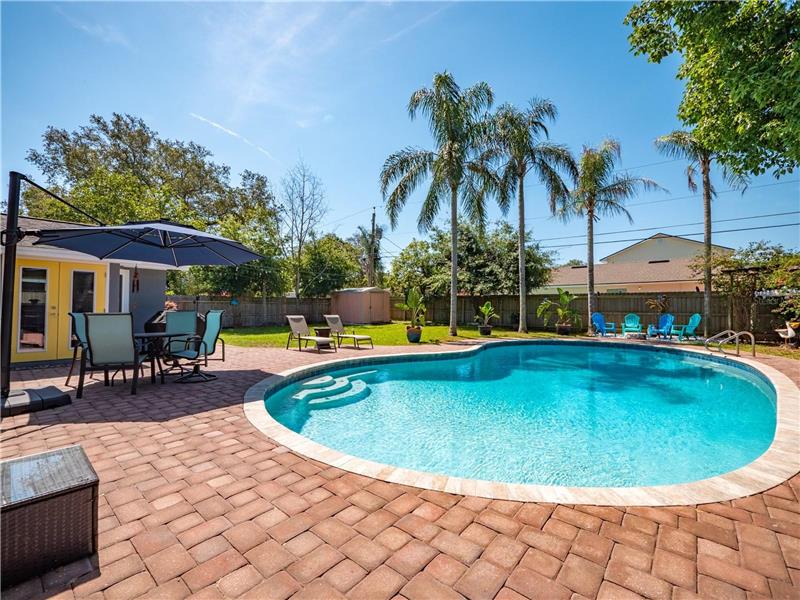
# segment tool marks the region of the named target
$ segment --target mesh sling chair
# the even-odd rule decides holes
[[[135,341],[133,331],[133,321],[131,313],[85,313],[86,327],[87,351],[82,352],[80,374],[76,397],[82,398],[86,370],[104,370],[107,385],[109,369],[123,370],[131,367],[133,371],[131,394],[136,395],[140,366],[149,359],[151,368],[151,382],[155,383],[155,360],[147,354],[140,352]],[[113,385],[113,376],[110,383]]]
[[[223,310],[208,310],[205,316],[205,329],[202,336],[192,336],[182,341],[182,348],[176,351],[170,350],[169,358],[174,359],[181,372],[181,376],[176,379],[177,382],[183,383],[202,382],[214,380],[217,376],[200,370],[201,364],[208,366],[208,357],[215,354],[217,343],[221,345],[221,361],[225,360],[224,340],[219,338]],[[192,366],[191,372],[183,374],[186,366]]]
[[[361,341],[368,341],[373,349],[374,345],[371,336],[368,335],[356,334],[354,329],[350,334],[346,333],[344,325],[339,315],[323,315],[332,333],[336,336],[338,346],[341,347],[341,339],[352,339],[355,347],[358,348]]]
[[[72,339],[73,349],[73,354],[71,363],[65,385],[68,386],[74,370],[75,365],[78,360],[78,350],[83,354],[88,352],[88,343],[86,337],[86,318],[85,313],[76,313],[70,312],[69,315],[72,323],[73,341]]]
[[[186,341],[191,338],[197,335],[197,313],[192,310],[176,310],[165,312],[165,334],[185,334],[165,338],[157,342],[158,348],[162,350],[164,356],[168,356],[173,352],[179,352],[186,349]],[[180,368],[176,360],[173,360],[171,364],[166,367],[165,372],[170,373]]]

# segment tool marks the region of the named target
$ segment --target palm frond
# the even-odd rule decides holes
[[[431,152],[413,148],[406,148],[391,155],[386,159],[381,174],[381,191],[386,201],[386,209],[392,228],[396,227],[398,217],[400,211],[411,194],[428,175],[435,161],[435,155]],[[391,185],[396,182],[395,188],[387,198],[387,193]]]
[[[665,156],[674,159],[683,159],[692,162],[698,162],[702,155],[702,150],[691,132],[681,130],[677,130],[658,138],[654,142],[658,151]]]
[[[421,207],[417,222],[419,231],[424,233],[431,229],[440,210],[442,202],[446,197],[449,190],[445,179],[439,173],[434,173],[430,187]]]
[[[697,170],[696,162],[692,162],[686,167],[687,185],[688,189],[693,193],[697,192],[698,187],[696,182]]]

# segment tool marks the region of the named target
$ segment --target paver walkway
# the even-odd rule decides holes
[[[105,387],[95,382],[70,406],[2,421],[2,457],[13,457],[80,442],[100,476],[100,550],[95,559],[79,561],[3,592],[3,600],[44,597],[147,598],[360,599],[498,598],[505,600],[645,597],[664,600],[700,597],[741,599],[800,598],[800,476],[760,495],[717,504],[663,508],[620,508],[522,503],[449,495],[377,481],[303,458],[273,443],[250,425],[240,406],[246,389],[272,372],[337,356],[371,353],[346,350],[336,355],[279,350],[229,347],[227,363],[212,363],[220,378],[212,383],[192,385],[142,383],[137,397],[128,396],[128,386]],[[15,370],[15,379],[38,385],[63,384],[66,368]],[[768,356],[763,360],[800,382],[800,363]],[[401,352],[409,348],[376,348],[375,352]],[[452,345],[416,349],[456,349]]]

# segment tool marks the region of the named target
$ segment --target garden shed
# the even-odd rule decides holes
[[[331,296],[331,313],[339,315],[345,324],[361,324],[384,323],[390,322],[390,291],[376,287],[363,287],[361,288],[347,288],[333,292]]]

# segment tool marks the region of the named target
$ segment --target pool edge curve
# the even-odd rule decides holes
[[[377,359],[402,359],[408,357],[444,357],[478,352],[490,345],[507,344],[576,343],[574,339],[549,339],[545,340],[492,340],[463,349],[421,353],[417,352],[378,354],[362,357],[338,359],[292,368],[270,376],[250,387],[244,395],[243,407],[246,417],[260,432],[281,445],[308,458],[351,472],[387,482],[461,495],[516,501],[613,506],[655,506],[692,505],[731,500],[761,492],[781,484],[800,470],[800,390],[788,377],[771,366],[743,357],[712,355],[723,363],[745,365],[757,371],[769,381],[776,393],[776,427],[773,439],[766,451],[750,463],[721,475],[688,483],[637,487],[578,487],[519,484],[462,478],[403,468],[362,459],[322,445],[283,426],[270,415],[264,403],[264,394],[291,378],[326,370],[370,363]],[[702,349],[688,347],[648,346],[653,349],[696,354],[708,358],[710,354]],[[620,341],[578,340],[582,343],[603,343],[629,347],[642,347],[639,343]]]

